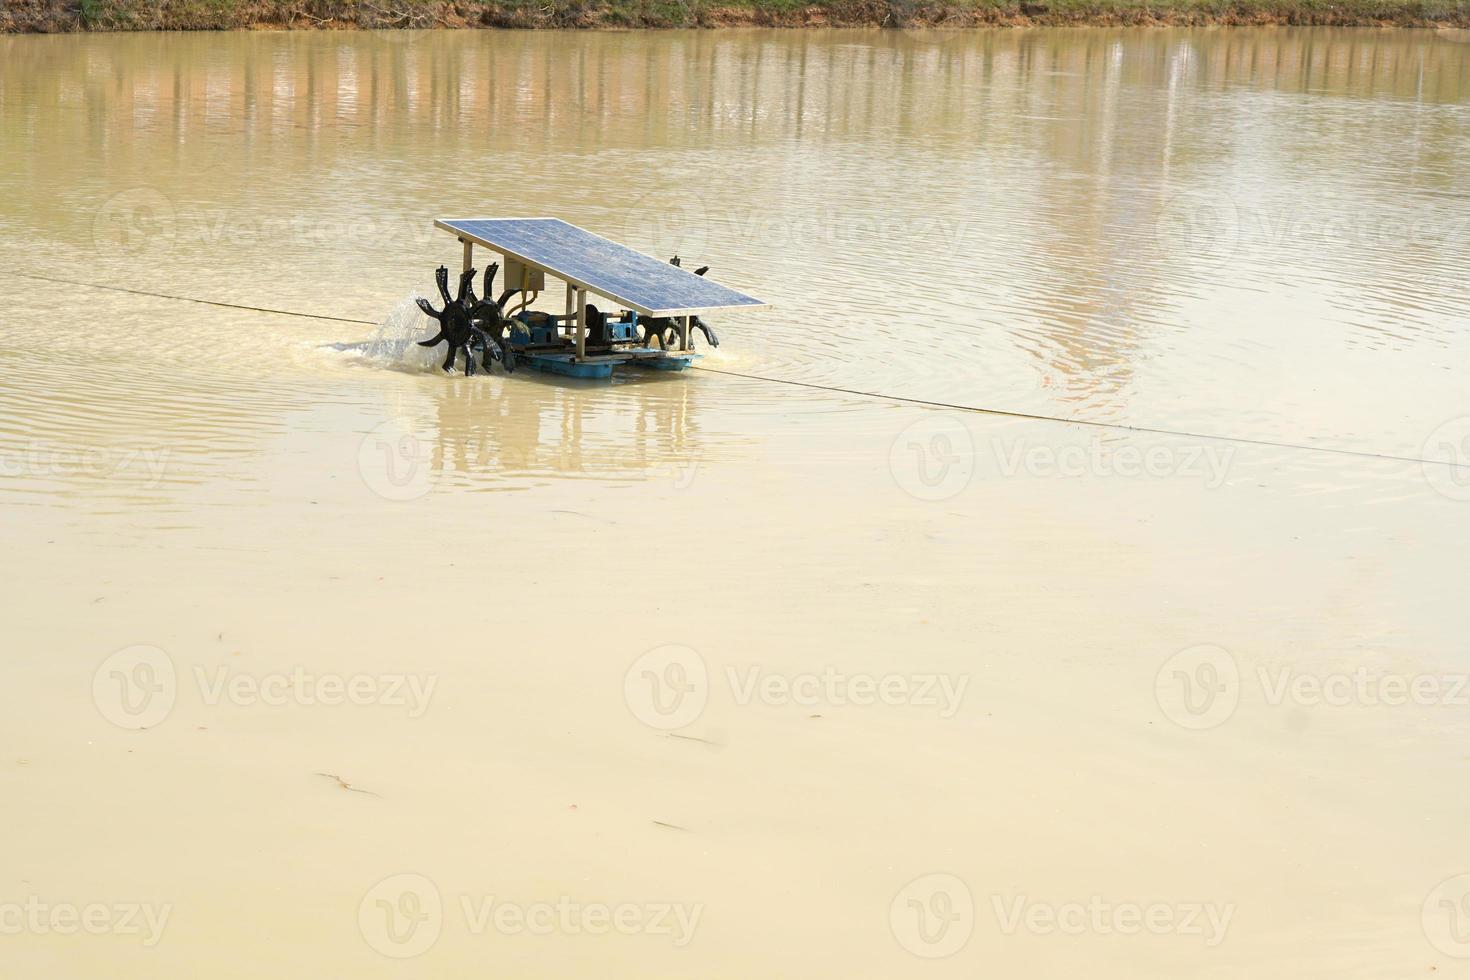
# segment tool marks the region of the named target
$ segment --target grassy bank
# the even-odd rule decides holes
[[[96,30],[185,30],[278,28],[381,29],[468,28],[645,28],[747,26],[873,26],[894,27],[1006,25],[1187,25],[1470,26],[1470,0],[1014,0],[644,0],[6,0],[0,15],[0,32],[62,32]]]

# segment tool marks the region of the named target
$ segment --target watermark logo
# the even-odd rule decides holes
[[[1421,448],[1422,469],[1425,479],[1438,493],[1452,500],[1463,501],[1470,500],[1470,416],[1462,416],[1446,422],[1434,430]]]
[[[358,465],[363,481],[373,493],[390,501],[405,502],[423,498],[433,487],[436,475],[432,462],[432,441],[419,433],[411,421],[397,416],[377,426],[365,435],[359,447]]]
[[[1424,933],[1435,949],[1448,956],[1459,959],[1470,958],[1470,873],[1462,873],[1440,882],[1426,897],[1421,910],[1421,917]]]
[[[700,469],[700,463],[696,460],[677,460],[671,459],[654,464],[647,470],[650,480],[664,480],[670,483],[675,490],[686,490],[692,486]]]
[[[949,413],[936,413],[920,418],[903,429],[890,446],[889,467],[897,486],[919,500],[934,502],[951,498],[964,491],[971,481],[975,467],[975,444],[969,429],[960,417]]]
[[[1185,648],[1167,659],[1157,672],[1155,680],[1155,694],[1158,705],[1167,718],[1186,729],[1199,730],[1217,727],[1229,719],[1238,705],[1241,688],[1238,664],[1229,652],[1218,646],[1205,644]]]
[[[677,255],[696,257],[703,254],[709,240],[710,218],[703,201],[697,194],[683,190],[670,190],[651,193],[642,197],[624,212],[624,241],[646,243],[655,255],[668,258]]]
[[[173,709],[178,691],[177,675],[171,658],[161,649],[146,645],[134,645],[115,652],[106,658],[94,672],[92,684],[93,701],[104,718],[121,728],[136,730],[151,728],[165,720]]]
[[[972,936],[975,923],[975,908],[972,895],[966,883],[954,875],[943,873],[931,873],[916,878],[903,887],[894,897],[889,907],[889,922],[893,935],[901,947],[916,956],[928,959],[937,959],[952,956],[963,948]]]
[[[443,925],[443,905],[441,896],[435,884],[425,876],[411,873],[401,873],[384,878],[371,887],[361,900],[358,910],[358,924],[360,933],[371,948],[388,958],[402,959],[416,957],[428,951],[439,939]]]
[[[1225,262],[1237,251],[1241,236],[1241,215],[1235,201],[1226,194],[1187,193],[1170,199],[1160,213],[1155,224],[1155,238],[1161,249],[1172,256],[1185,256],[1197,262],[1213,265]]]
[[[709,696],[709,674],[703,658],[693,649],[678,645],[665,645],[646,652],[631,664],[624,677],[624,699],[634,716],[648,726],[662,730],[672,730],[685,727],[695,721],[703,712]]]
[[[175,240],[178,228],[177,214],[173,204],[165,195],[153,188],[137,187],[110,197],[93,217],[93,244],[100,253],[121,254],[136,258],[151,252],[166,250]]]

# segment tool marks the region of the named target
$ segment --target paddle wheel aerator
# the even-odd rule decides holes
[[[417,300],[419,307],[439,324],[438,332],[421,346],[448,345],[443,370],[451,372],[462,354],[467,375],[474,374],[476,353],[487,372],[496,360],[509,372],[521,361],[541,371],[576,377],[606,378],[621,364],[680,371],[696,358],[692,331],[698,330],[712,347],[720,346],[717,336],[701,315],[713,311],[762,308],[767,304],[704,278],[708,266],[692,272],[682,269],[677,255],[667,264],[555,218],[512,219],[440,219],[435,226],[455,235],[463,246],[464,261],[457,294],[450,296],[448,268],[438,267],[435,279],[445,307],[439,311],[426,299]],[[491,298],[494,278],[503,265],[495,261],[485,271],[481,298],[474,293],[472,255],[475,244],[502,254],[506,286],[498,298]],[[547,275],[566,282],[565,312],[556,314],[530,308],[545,286]],[[587,302],[588,292],[606,298],[622,309],[612,315]]]

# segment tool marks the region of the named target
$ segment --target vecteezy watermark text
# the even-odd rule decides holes
[[[369,946],[384,956],[401,959],[421,955],[435,944],[449,921],[471,936],[536,937],[580,935],[597,936],[648,936],[664,941],[676,948],[685,948],[693,939],[704,911],[703,903],[656,901],[591,901],[566,895],[526,901],[488,893],[463,893],[447,906],[436,884],[423,874],[403,873],[386,877],[372,886],[361,899],[358,911],[359,931]]]
[[[1008,936],[1024,933],[1040,936],[1176,936],[1197,939],[1208,949],[1223,943],[1236,910],[1233,903],[1155,900],[1144,901],[1116,900],[1095,894],[1084,899],[1055,901],[1022,894],[993,893],[978,908],[968,883],[956,875],[933,872],[914,879],[898,891],[889,906],[889,927],[900,946],[923,959],[949,957],[964,947],[979,924],[980,910],[988,907],[996,933]]]
[[[690,191],[669,188],[646,195],[622,210],[624,224],[622,239],[632,243],[642,243],[661,255],[703,253],[711,242],[718,242],[726,252],[739,243],[758,244],[763,248],[793,249],[805,246],[825,249],[858,243],[869,246],[878,241],[894,247],[919,245],[952,253],[963,246],[970,229],[966,221],[927,213],[910,216],[845,207],[765,210],[748,206],[721,207]]]
[[[1360,666],[1351,670],[1317,673],[1301,672],[1289,667],[1275,668],[1260,667],[1255,671],[1266,703],[1274,707],[1287,703],[1308,707],[1349,707],[1448,706],[1461,707],[1470,706],[1470,675],[1453,673],[1391,673]]]
[[[779,671],[763,664],[727,665],[712,679],[721,680],[732,701],[743,708],[751,705],[848,708],[908,708],[934,711],[941,719],[952,719],[959,710],[971,679],[966,675],[913,671],[870,672],[848,671],[830,665],[816,671]],[[712,675],[702,655],[683,645],[666,645],[646,652],[630,665],[624,676],[624,699],[635,718],[659,730],[673,730],[689,725],[701,716],[711,695]]]
[[[363,213],[349,216],[271,215],[247,207],[206,209],[180,205],[159,190],[149,187],[136,187],[116,194],[100,204],[93,216],[93,240],[99,252],[132,256],[161,255],[184,249],[237,248],[258,245],[285,248],[317,246],[325,242],[367,242],[388,239],[426,245],[433,235],[433,227],[417,215],[387,212]]]
[[[937,709],[938,717],[950,719],[957,713],[970,680],[969,676],[927,673],[848,673],[829,666],[817,672],[778,673],[758,665],[743,667],[727,666],[723,673],[736,705],[746,706],[755,703],[776,706],[791,704],[804,707],[884,706],[893,707],[908,706]]]
[[[927,501],[947,500],[966,490],[977,472],[1000,478],[1076,479],[1089,477],[1119,479],[1184,479],[1196,481],[1207,489],[1217,489],[1226,483],[1236,448],[1223,441],[1174,439],[1145,446],[1124,435],[1107,438],[1095,431],[1085,435],[1059,428],[1054,438],[1040,439],[1033,436],[998,436],[977,440],[965,418],[952,412],[926,413],[900,431],[889,448],[889,467],[896,484],[914,498]]]
[[[28,477],[84,477],[131,480],[148,488],[156,487],[166,475],[169,451],[162,447],[101,447],[79,448],[39,443],[33,443],[23,448],[0,451],[0,479]]]
[[[1206,489],[1216,489],[1224,484],[1235,450],[1234,446],[1193,444],[1179,446],[1155,445],[1146,448],[1129,443],[1109,445],[1098,435],[1082,443],[1040,443],[1021,438],[991,440],[991,448],[1001,476],[1076,477],[1087,476],[1137,478],[1191,477],[1199,479]]]
[[[1000,932],[1009,935],[1024,931],[1037,935],[1060,934],[1074,936],[1085,934],[1135,936],[1144,934],[1158,936],[1172,935],[1201,938],[1206,948],[1213,948],[1224,940],[1235,911],[1235,905],[1206,902],[1112,901],[1095,894],[1084,901],[1040,901],[1025,895],[1008,896],[991,895],[991,903]]]
[[[1338,207],[1316,207],[1301,204],[1278,205],[1237,198],[1220,191],[1195,193],[1189,192],[1170,198],[1158,214],[1155,225],[1155,243],[1167,253],[1217,263],[1228,261],[1238,253],[1258,254],[1264,249],[1327,249],[1396,248],[1462,250],[1470,243],[1470,215],[1439,210],[1371,209],[1344,210]]]
[[[206,667],[195,664],[191,673],[199,698],[206,706],[266,707],[304,706],[338,707],[347,706],[403,709],[410,719],[419,719],[428,709],[439,680],[435,674],[313,672],[299,665],[284,671],[244,671],[229,665]],[[165,721],[175,708],[180,692],[180,676],[171,657],[162,649],[147,645],[136,645],[114,652],[99,665],[92,678],[92,698],[102,716],[117,726],[135,730],[151,728]]]
[[[66,902],[47,902],[32,894],[22,901],[0,902],[0,936],[31,935],[39,936],[108,935],[139,937],[144,948],[153,948],[161,940],[173,910],[173,904],[122,902],[92,902],[81,904]]]
[[[408,717],[417,719],[426,711],[437,684],[437,675],[355,673],[350,675],[308,672],[299,665],[286,672],[266,672],[259,675],[236,671],[224,665],[210,670],[196,665],[192,671],[205,704],[214,706],[224,703],[239,706],[264,705],[278,707],[291,704],[306,706],[381,706],[405,708]]]
[[[1235,656],[1220,646],[1205,644],[1183,649],[1166,660],[1155,675],[1155,695],[1163,714],[1182,727],[1198,730],[1217,727],[1229,719],[1247,694],[1268,708],[1291,706],[1313,709],[1376,709],[1408,706],[1427,708],[1470,706],[1470,674],[1453,671],[1407,671],[1364,665],[1343,668],[1261,664],[1243,672]]]

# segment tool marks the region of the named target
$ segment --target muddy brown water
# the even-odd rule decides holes
[[[1467,975],[1464,627],[1456,605],[1470,491],[1470,430],[1464,381],[1470,344],[1470,47],[1459,34],[1408,30],[1088,30],[963,32],[358,33],[0,38],[0,583],[3,587],[0,958],[22,976],[1056,976],[1452,976]],[[662,257],[676,252],[774,308],[720,319],[706,368],[911,399],[890,401],[704,371],[586,386],[522,375],[445,378],[405,343],[429,332],[407,299],[459,252],[432,217],[551,213]],[[1171,435],[967,413],[918,400],[1190,433]],[[92,288],[92,284],[339,318],[306,319]]]

